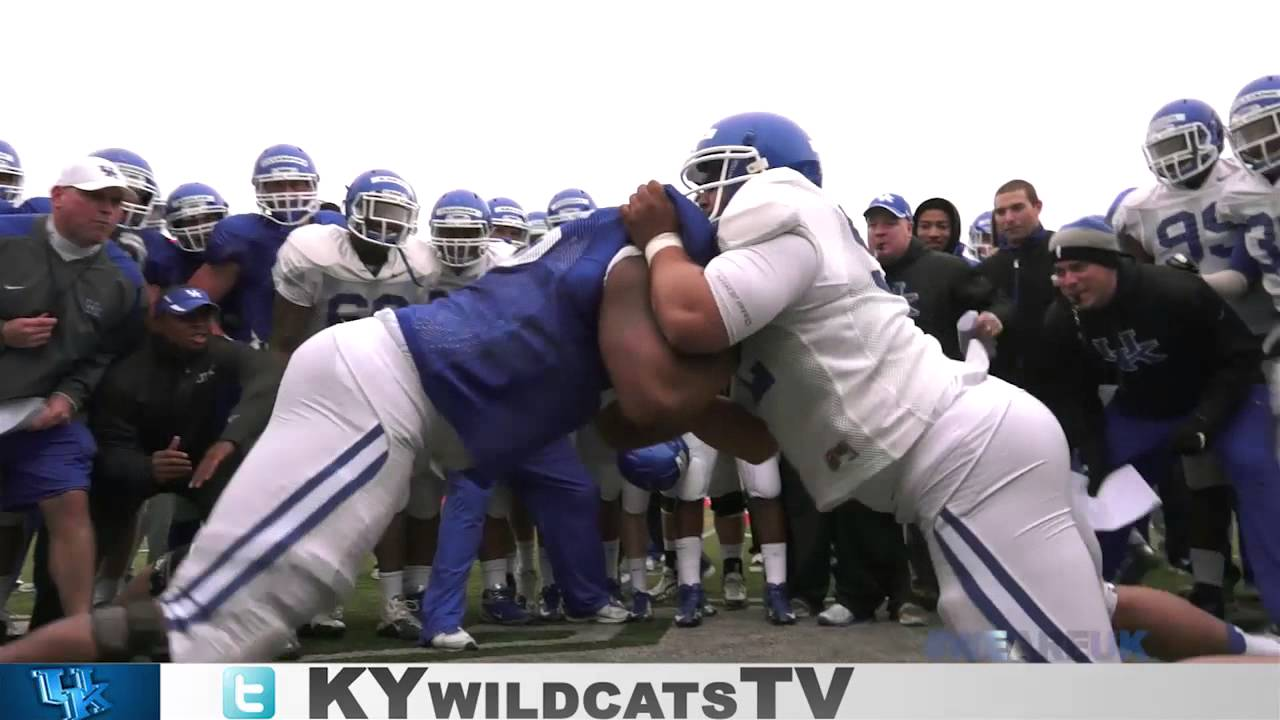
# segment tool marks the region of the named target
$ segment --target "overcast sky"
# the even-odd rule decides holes
[[[130,148],[151,162],[163,193],[188,180],[212,183],[238,211],[253,211],[251,173],[255,155],[272,143],[302,146],[318,163],[324,199],[341,201],[347,183],[363,170],[386,166],[412,182],[424,207],[449,188],[466,187],[488,197],[508,194],[529,209],[542,209],[557,189],[581,186],[602,205],[621,204],[635,185],[652,177],[673,183],[688,152],[717,119],[740,111],[765,110],[788,115],[808,130],[821,152],[827,186],[852,214],[883,191],[903,194],[913,205],[938,194],[957,203],[965,224],[989,205],[995,187],[1014,176],[1033,181],[1045,202],[1043,219],[1051,227],[1105,208],[1121,188],[1152,182],[1140,150],[1147,120],[1161,104],[1184,96],[1204,99],[1225,117],[1236,91],[1258,76],[1280,72],[1280,52],[1255,29],[1280,27],[1280,2],[1215,1],[925,2],[844,3],[785,1],[492,2],[286,1],[43,3],[9,0],[0,15],[15,32],[5,33],[11,93],[0,136],[15,145],[28,172],[28,195],[45,194],[62,164],[109,145]]]

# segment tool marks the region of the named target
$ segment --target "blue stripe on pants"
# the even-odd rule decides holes
[[[184,601],[191,601],[197,608],[186,619],[176,616],[172,621],[174,629],[181,630],[188,624],[206,619],[219,604],[277,559],[308,531],[320,523],[339,505],[374,477],[386,461],[388,455],[385,450],[367,467],[340,488],[311,514],[302,518],[283,538],[216,592],[208,603],[201,603],[192,596],[223,567],[228,564],[238,551],[280,520],[332,476],[347,466],[363,451],[385,435],[380,425],[370,431],[291,494],[260,521],[239,537],[229,543],[216,560],[190,583],[178,590],[178,595],[165,603],[172,606]]]

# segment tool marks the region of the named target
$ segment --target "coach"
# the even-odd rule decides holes
[[[1280,466],[1276,457],[1275,423],[1260,369],[1261,344],[1244,323],[1199,275],[1168,267],[1138,264],[1120,253],[1115,232],[1099,218],[1087,218],[1062,228],[1051,241],[1057,283],[1062,294],[1045,316],[1045,340],[1058,380],[1047,402],[1058,415],[1069,439],[1088,463],[1092,490],[1109,470],[1130,463],[1153,485],[1170,471],[1174,457],[1216,453],[1238,495],[1241,533],[1253,562],[1258,587],[1273,622],[1280,621]],[[1105,575],[1111,579],[1125,548],[1129,529],[1100,534]],[[1119,387],[1104,412],[1097,394],[1099,378],[1113,371]]]
[[[85,158],[65,168],[52,191],[52,215],[32,217],[21,233],[8,226],[0,235],[0,439],[0,503],[6,511],[39,509],[50,537],[49,572],[62,597],[66,614],[87,613],[91,605],[95,550],[87,496],[95,444],[81,417],[88,399],[123,341],[135,337],[141,286],[105,247],[123,212],[122,203],[132,195],[118,166],[98,158]]]

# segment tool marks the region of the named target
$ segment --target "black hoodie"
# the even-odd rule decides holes
[[[893,291],[905,297],[911,305],[911,316],[921,330],[937,339],[946,355],[957,360],[964,359],[959,345],[956,323],[967,310],[986,310],[997,304],[997,295],[994,285],[975,268],[959,257],[928,249],[922,240],[913,237],[907,250],[898,260],[882,263],[888,284]]]
[[[956,207],[949,201],[943,198],[935,197],[926,200],[917,206],[913,219],[913,234],[917,234],[920,215],[927,210],[935,209],[944,211],[949,217],[951,222],[951,228],[950,237],[944,249],[946,253],[959,256],[962,249],[960,245],[961,227],[960,216]]]

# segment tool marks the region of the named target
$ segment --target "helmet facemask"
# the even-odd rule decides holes
[[[295,226],[306,224],[319,209],[321,201],[318,196],[318,179],[314,175],[307,173],[286,171],[257,176],[254,180],[255,193],[258,206],[267,217],[280,225]]]
[[[1280,104],[1263,107],[1252,113],[1238,115],[1233,120],[1229,131],[1232,147],[1237,158],[1247,167],[1255,172],[1266,174],[1280,170]]]
[[[1219,151],[1213,141],[1209,129],[1202,123],[1191,123],[1174,126],[1164,131],[1150,134],[1143,148],[1148,167],[1162,183],[1173,185],[1185,184],[1201,176],[1213,167],[1219,156]]]
[[[430,223],[431,241],[442,263],[452,268],[467,268],[480,261],[490,237],[490,225],[473,208],[463,207],[438,208],[434,213],[445,217],[438,219],[433,218]]]
[[[768,160],[760,155],[758,149],[748,146],[713,146],[696,151],[686,161],[681,171],[681,180],[688,190],[685,194],[703,207],[711,221],[718,220],[740,183],[746,182],[752,175],[764,172],[769,168]],[[716,190],[715,196],[708,201],[710,208],[698,197]]]
[[[361,194],[351,206],[348,218],[348,229],[355,236],[370,243],[390,247],[400,247],[416,232],[419,207],[417,203],[398,193],[382,192],[367,192]]]

